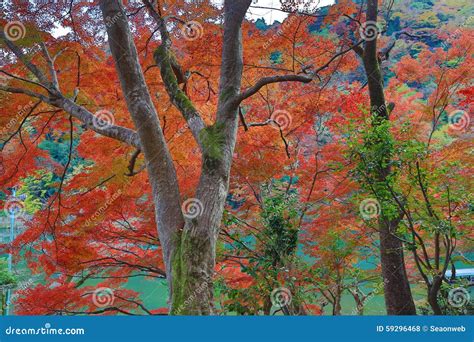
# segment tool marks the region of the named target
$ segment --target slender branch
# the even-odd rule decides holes
[[[0,38],[4,41],[7,46],[24,65],[36,76],[40,83],[47,87],[49,90],[50,83],[42,71],[26,57],[20,48],[11,41],[7,39],[3,31],[4,30],[0,30]]]
[[[302,75],[291,74],[289,75],[280,75],[265,77],[261,78],[254,86],[250,87],[245,90],[238,96],[236,100],[239,103],[258,92],[264,86],[269,84],[283,82],[298,82],[307,83],[312,82],[313,78],[308,76]]]
[[[41,42],[40,44],[42,51],[42,52],[47,63],[51,79],[52,85],[55,89],[55,90],[59,91],[59,84],[56,71],[54,66],[54,62],[44,42]]]
[[[179,63],[171,50],[171,41],[169,33],[166,27],[165,21],[148,0],[142,0],[147,8],[150,15],[154,19],[158,26],[162,40],[162,44],[155,50],[154,57],[155,62],[160,69],[161,77],[165,85],[165,88],[172,103],[181,113],[185,119],[197,143],[202,147],[202,142],[200,136],[201,130],[205,128],[205,124],[196,108],[184,90],[180,88],[179,84],[184,83],[185,87],[187,80]]]

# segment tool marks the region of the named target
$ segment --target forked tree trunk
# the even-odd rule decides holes
[[[219,88],[219,100],[215,124],[207,129],[204,133],[211,132],[220,136],[218,146],[207,146],[205,142],[202,143],[202,166],[201,175],[196,194],[196,198],[201,202],[203,210],[202,214],[192,220],[187,219],[183,230],[177,232],[172,249],[171,275],[172,279],[171,290],[171,313],[185,315],[207,315],[213,313],[213,280],[216,252],[216,246],[226,198],[228,193],[231,166],[236,141],[238,125],[238,104],[235,100],[240,94],[243,66],[241,25],[251,0],[239,0],[237,1],[226,1],[224,6],[225,18],[221,73]]]
[[[438,295],[442,284],[443,278],[439,276],[434,276],[432,282],[431,286],[428,287],[428,301],[433,311],[434,315],[442,315],[443,311],[438,302]]]
[[[243,98],[240,93],[243,66],[241,25],[251,0],[225,1],[224,35],[218,107],[215,124],[207,128],[189,98],[179,89],[175,75],[170,72],[169,37],[166,31],[166,24],[148,1],[143,1],[162,32],[162,46],[156,52],[155,58],[161,70],[163,81],[172,102],[181,112],[186,120],[202,152],[202,167],[200,179],[194,199],[199,207],[198,214],[189,216],[183,215],[180,196],[175,169],[160,125],[159,118],[150,97],[140,65],[136,49],[124,9],[120,0],[101,1],[100,5],[105,22],[109,22],[113,17],[113,23],[107,26],[108,41],[128,107],[140,139],[140,148],[144,155],[152,189],[159,234],[170,291],[170,310],[171,314],[194,315],[207,315],[213,313],[213,277],[215,262],[216,244],[229,184],[229,178],[232,158],[236,141],[237,129],[238,107]],[[211,146],[206,145],[205,134],[215,135],[209,141],[218,143]]]

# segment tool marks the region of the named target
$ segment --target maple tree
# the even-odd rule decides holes
[[[401,27],[400,6],[344,0],[325,8],[312,8],[312,2],[280,1],[288,16],[283,23],[261,27],[245,17],[252,5],[250,0],[225,1],[222,8],[211,1],[106,1],[40,5],[17,3],[2,16],[1,51],[2,154],[0,180],[4,189],[20,185],[17,192],[27,197],[21,205],[23,230],[4,250],[25,261],[24,268],[43,279],[34,286],[19,290],[14,309],[20,314],[205,314],[234,312],[241,314],[321,314],[329,303],[335,316],[342,313],[342,296],[349,295],[356,301],[354,313],[361,314],[374,292],[383,292],[388,314],[416,314],[412,292],[413,278],[425,281],[429,308],[436,314],[446,313],[443,284],[447,269],[453,266],[455,251],[469,236],[469,117],[472,95],[471,29],[464,27],[448,44],[432,51],[426,40],[445,36],[450,28],[418,33]],[[136,276],[167,283],[169,308],[149,308],[128,282]],[[108,305],[102,306],[92,299],[98,289],[114,289]],[[358,205],[369,197],[380,211],[367,219]],[[468,126],[455,130],[449,113],[457,112]],[[365,271],[360,264],[379,258],[380,265]],[[12,36],[7,27],[20,22],[20,37]],[[62,36],[53,35],[55,24],[69,32]],[[381,27],[393,11],[398,22]],[[5,206],[12,205],[12,198],[4,197]]]

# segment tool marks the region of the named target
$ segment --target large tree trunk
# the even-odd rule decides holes
[[[416,314],[416,310],[412,296],[404,261],[403,244],[401,240],[397,237],[396,232],[400,219],[391,220],[386,218],[383,214],[379,217],[380,249],[382,272],[384,283],[385,298],[387,313],[391,315],[412,315]],[[385,103],[383,79],[377,56],[377,38],[366,41],[364,51],[357,51],[363,60],[365,70],[367,77],[372,115],[379,119],[373,121],[373,125],[382,125],[384,121],[389,120],[389,113]],[[377,22],[378,10],[378,0],[369,0],[367,4],[367,21]],[[377,176],[377,181],[381,183],[386,183],[391,171],[389,165],[382,168]]]
[[[172,260],[172,281],[171,314],[178,315],[208,315],[213,313],[213,272],[215,261],[215,244],[211,236],[195,228],[191,224],[185,226],[185,229],[176,235],[176,246],[173,253]]]
[[[197,199],[202,203],[202,214],[195,218],[187,220],[183,230],[178,232],[176,236],[171,266],[172,278],[172,314],[191,315],[208,315],[213,313],[213,276],[214,272],[217,240],[225,202],[228,191],[230,163],[225,168],[220,162],[210,168],[204,164],[199,187],[197,193]],[[217,170],[224,171],[221,173]]]

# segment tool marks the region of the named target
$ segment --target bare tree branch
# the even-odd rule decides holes
[[[289,74],[291,75],[280,75],[265,77],[261,78],[255,85],[243,91],[238,98],[239,103],[245,99],[253,95],[259,91],[263,86],[274,83],[285,82],[291,81],[292,82],[298,82],[307,83],[311,82],[313,78],[309,76],[303,75]]]

